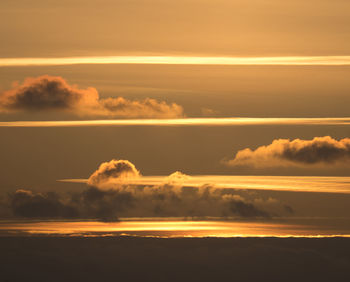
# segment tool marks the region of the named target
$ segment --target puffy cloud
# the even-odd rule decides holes
[[[167,177],[166,182],[170,184],[180,184],[189,179],[189,176],[181,172],[177,171],[171,174]]]
[[[305,140],[297,139],[293,140],[285,139],[279,139],[275,140],[269,145],[265,146],[261,146],[254,150],[248,148],[238,151],[233,160],[225,161],[227,165],[235,166],[249,166],[259,168],[285,166],[296,166],[309,167],[313,166],[346,165],[350,165],[350,138],[346,138],[339,140],[334,139],[329,136],[317,137],[311,140]]]
[[[90,87],[86,89],[81,89],[74,85],[69,85],[63,78],[45,75],[35,78],[28,78],[20,85],[16,85],[10,90],[3,92],[0,96],[0,112],[27,111],[48,111],[52,110],[68,112],[79,115],[109,117],[136,118],[175,118],[183,116],[183,108],[175,103],[169,104],[163,101],[147,98],[143,100],[129,100],[122,97],[110,98],[101,99],[95,88]]]
[[[136,169],[135,165],[127,160],[114,160],[114,159],[110,161],[102,163],[96,171],[89,177],[88,182],[89,185],[102,187],[100,186],[108,185],[108,183],[117,181],[117,182],[125,180],[127,178],[137,178],[140,176],[140,172]]]

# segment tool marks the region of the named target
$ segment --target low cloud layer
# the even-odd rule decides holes
[[[13,216],[21,218],[39,218],[56,219],[60,218],[75,219],[95,219],[105,221],[114,221],[121,217],[167,217],[200,218],[211,217],[266,218],[289,215],[293,213],[292,208],[273,198],[261,198],[255,194],[242,191],[238,192],[234,189],[218,189],[211,187],[187,187],[166,185],[156,186],[120,185],[118,189],[102,190],[95,187],[88,187],[84,191],[65,194],[60,194],[51,192],[41,193],[28,190],[18,190],[9,197],[9,206]]]
[[[345,138],[338,141],[329,136],[317,137],[311,140],[304,140],[298,139],[292,140],[286,139],[279,139],[275,140],[269,145],[265,146],[261,146],[254,150],[248,148],[238,151],[234,158],[224,162],[231,166],[246,166],[258,168],[263,168],[285,166],[283,167],[294,166],[308,167],[321,166],[346,166],[350,165],[350,138]]]
[[[70,113],[81,116],[111,117],[132,118],[176,118],[183,117],[183,108],[175,103],[169,104],[163,101],[159,101],[149,98],[142,100],[129,100],[122,97],[104,98],[100,98],[99,94],[95,88],[80,89],[75,85],[70,85],[61,77],[57,77],[45,75],[35,78],[28,78],[20,85],[16,85],[11,89],[0,94],[0,112],[18,112],[23,111],[27,112],[50,111],[61,111]]]
[[[88,186],[84,191],[65,194],[33,192],[29,190],[18,190],[9,196],[9,206],[14,217],[29,218],[58,218],[95,219],[107,221],[117,220],[121,217],[186,217],[197,218],[212,217],[267,218],[278,216],[285,216],[293,213],[293,209],[287,205],[273,198],[261,197],[257,193],[246,191],[239,191],[235,189],[222,189],[207,185],[200,187],[194,187],[184,186],[182,182],[189,176],[176,171],[167,178],[167,182],[161,185],[134,185],[128,184],[128,177],[140,177],[140,173],[132,163],[126,160],[112,160],[112,161],[101,164],[97,170],[90,176]]]
[[[35,193],[29,190],[17,190],[11,197],[10,205],[15,216],[29,218],[72,218],[78,215],[78,214],[74,207],[64,204],[56,193],[52,192],[46,193]]]

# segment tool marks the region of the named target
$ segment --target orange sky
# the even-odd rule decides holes
[[[350,71],[350,2],[344,0],[270,1],[184,0],[177,1],[145,0],[32,1],[20,0],[0,2],[0,31],[2,42],[0,49],[0,194],[13,193],[20,188],[23,197],[39,199],[45,191],[85,193],[87,185],[57,182],[58,179],[86,179],[102,163],[114,160],[129,160],[145,175],[169,175],[177,171],[191,175],[256,175],[260,177],[291,176],[291,181],[299,181],[293,176],[338,177],[336,181],[325,183],[321,181],[303,183],[303,192],[293,186],[293,192],[269,191],[253,191],[247,205],[276,201],[296,210],[295,217],[309,217],[326,216],[329,209],[332,217],[340,217],[349,214],[348,195],[329,195],[325,193],[303,193],[309,189],[319,192],[342,191],[347,187],[350,155],[349,137]],[[227,182],[214,177],[210,180],[237,188],[249,185],[256,188],[249,180]],[[0,196],[0,216],[7,205],[7,196]],[[316,209],[309,203],[316,203]]]
[[[248,56],[303,55],[349,55],[349,2],[342,0],[314,0],[306,1],[300,0],[283,2],[276,0],[264,1],[256,0],[247,2],[242,0],[231,1],[223,0],[216,1],[202,0],[182,0],[174,2],[155,0],[146,0],[130,1],[126,0],[50,1],[36,1],[21,0],[17,1],[2,1],[0,5],[1,15],[0,22],[2,38],[5,43],[0,46],[1,57],[43,57],[93,55],[144,54],[167,54],[172,53],[187,54]]]

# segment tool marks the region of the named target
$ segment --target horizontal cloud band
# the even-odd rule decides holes
[[[183,65],[280,65],[303,66],[311,65],[316,66],[333,66],[350,65],[350,56],[295,56],[273,57],[226,57],[182,56],[93,56],[89,57],[72,57],[50,58],[0,58],[0,67],[17,66],[39,66],[62,65],[91,64],[150,64]]]
[[[227,118],[182,118],[160,119],[136,119],[102,120],[81,120],[59,121],[18,121],[0,122],[0,127],[73,127],[96,126],[233,126],[256,125],[350,125],[350,117],[328,118],[330,117],[320,118],[252,118],[231,117]]]
[[[302,176],[259,176],[217,175],[192,175],[181,181],[180,180],[181,185],[195,187],[204,187],[208,185],[219,188],[226,189],[260,190],[275,191],[298,192],[334,193],[350,194],[350,177],[324,177]],[[143,176],[133,178],[125,179],[124,183],[131,185],[163,185],[169,183],[169,179],[168,176]],[[88,183],[88,179],[63,179],[58,181],[62,182],[79,183]],[[111,186],[121,184],[117,181],[109,183]]]

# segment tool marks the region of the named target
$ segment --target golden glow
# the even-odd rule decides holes
[[[206,185],[210,185],[216,188],[231,188],[251,190],[267,190],[280,191],[303,192],[334,193],[350,194],[350,177],[316,177],[308,176],[304,177],[298,176],[246,176],[224,175],[193,175],[182,180],[180,184],[184,186],[199,187]],[[115,187],[119,184],[146,185],[161,185],[167,183],[169,177],[163,176],[142,176],[143,177],[132,179],[134,178],[123,179],[122,183],[118,180],[109,182],[111,188]],[[82,183],[87,183],[87,179],[65,179],[59,181],[63,182]]]
[[[0,66],[4,67],[11,66],[38,66],[61,65],[90,64],[155,64],[178,65],[293,65],[297,66],[310,65],[321,66],[326,65],[330,66],[345,65],[350,65],[350,56],[295,56],[273,57],[221,57],[199,56],[93,56],[89,57],[72,57],[50,58],[0,58]]]
[[[253,118],[230,117],[228,118],[191,118],[169,119],[130,119],[108,120],[85,120],[63,121],[18,121],[0,122],[0,127],[72,127],[95,126],[217,126],[262,125],[350,125],[350,117],[330,118]]]
[[[122,235],[152,237],[329,237],[340,236],[347,237],[349,234],[342,232],[335,234],[330,230],[318,230],[300,225],[270,223],[252,222],[212,221],[156,221],[153,220],[149,221],[126,221],[109,223],[101,222],[89,221],[69,222],[65,221],[17,222],[0,222],[0,231],[27,233],[30,234],[51,234],[77,236],[118,236]]]

